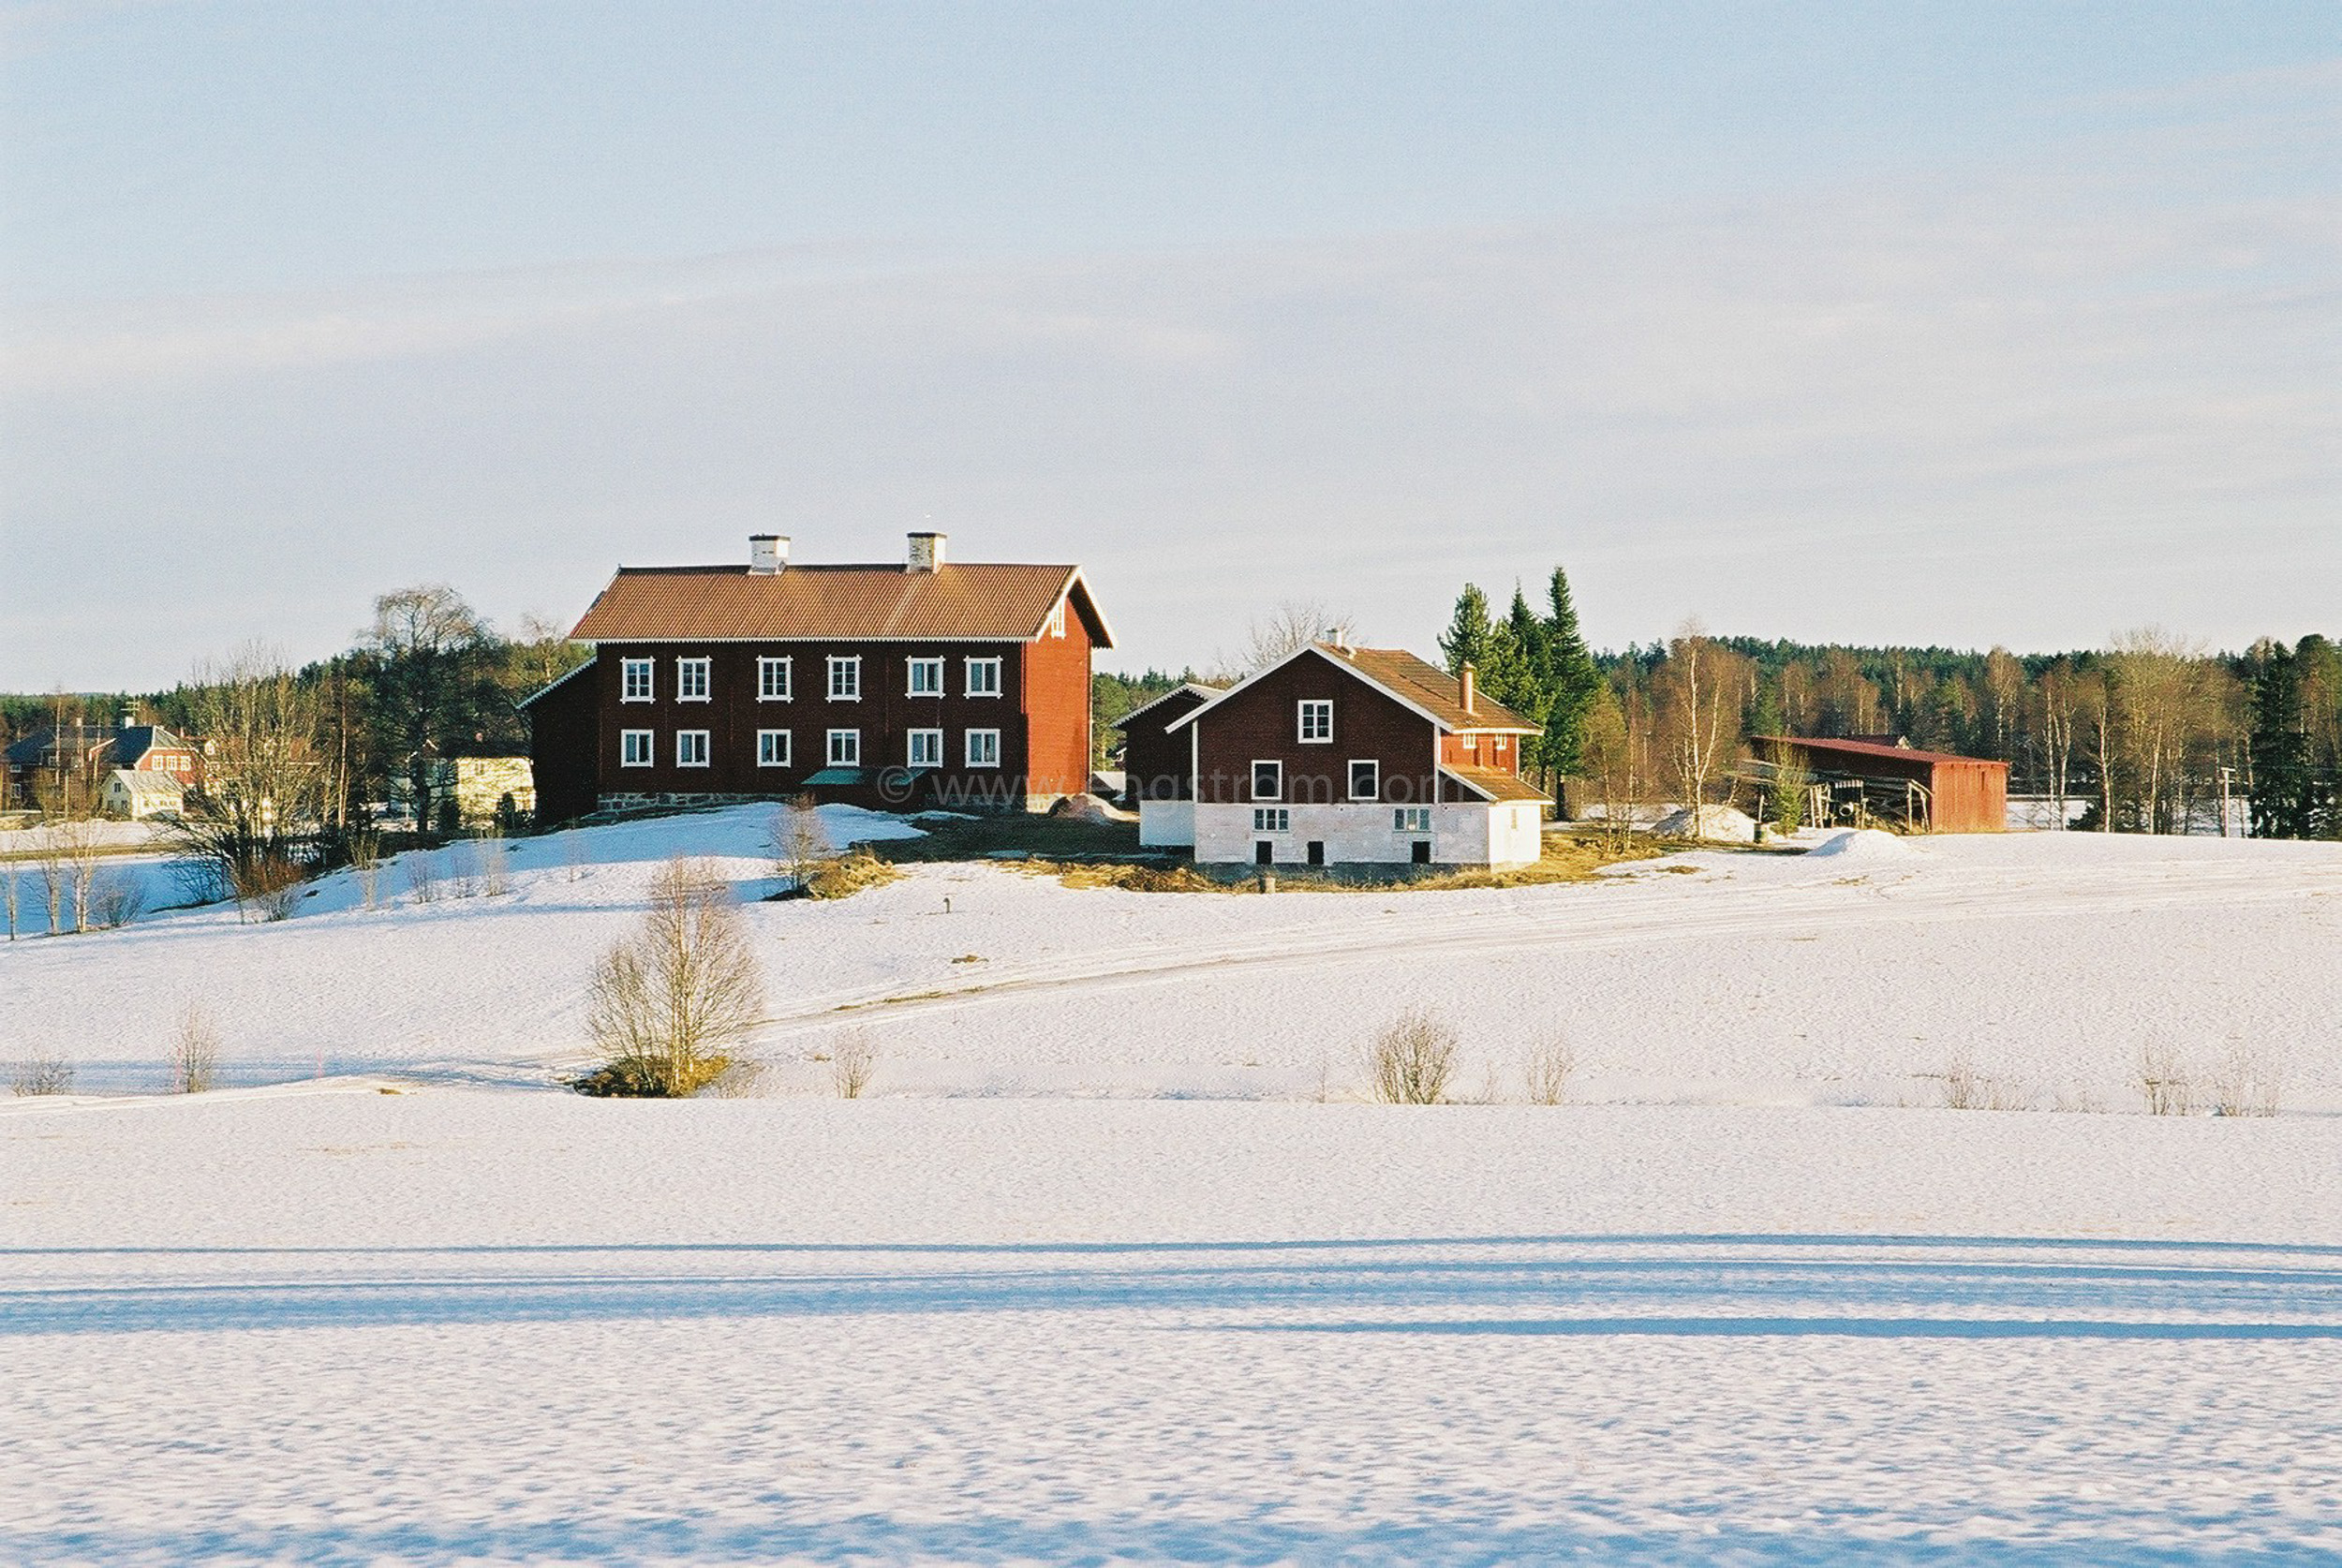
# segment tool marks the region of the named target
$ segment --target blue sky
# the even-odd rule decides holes
[[[1201,662],[1285,597],[1349,607],[1371,638],[1423,646],[1467,576],[1498,592],[1566,563],[1597,642],[1653,639],[1685,619],[1762,635],[2061,647],[2152,621],[2219,643],[2341,626],[2342,7],[2310,7],[194,5],[58,3],[0,12],[0,460],[6,463],[0,688],[156,685],[255,634],[305,658],[346,643],[381,588],[447,579],[498,618],[574,616],[616,563],[732,558],[750,530],[791,532],[802,559],[892,558],[906,528],[946,528],[960,556],[1084,561],[1134,664]]]

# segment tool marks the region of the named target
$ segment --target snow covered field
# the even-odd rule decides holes
[[[1247,896],[1077,891],[1002,866],[935,865],[841,903],[750,903],[775,1018],[755,1047],[779,1063],[775,1087],[813,1092],[838,1028],[861,1025],[881,1052],[877,1093],[1294,1098],[1355,1090],[1358,1044],[1406,1004],[1431,1006],[1463,1035],[1466,1092],[1518,1099],[1524,1037],[1564,1033],[1582,1062],[1574,1098],[1629,1102],[1940,1104],[1942,1074],[1961,1060],[2022,1103],[2134,1110],[2142,1052],[2167,1046],[2206,1078],[2238,1049],[2279,1073],[2289,1108],[2342,1112],[2342,847],[2047,834],[1913,841],[1868,836],[1805,857],[1711,853],[1627,867],[1599,882],[1499,891]],[[751,899],[769,888],[764,812],[739,810],[513,841],[509,895],[455,898],[447,887],[454,851],[439,851],[440,897],[419,903],[400,865],[384,872],[373,911],[343,873],[283,924],[241,925],[231,910],[173,911],[121,932],[0,947],[0,1019],[74,1058],[88,1088],[154,1086],[174,1019],[192,998],[220,1018],[230,1072],[251,1081],[359,1070],[538,1082],[581,1060],[584,981],[594,959],[635,921],[657,864],[676,851],[715,857]],[[831,807],[836,837],[912,832],[897,820]]]
[[[2342,1125],[2328,1117],[2244,1121],[1837,1108],[1475,1107],[953,1100],[592,1102],[518,1090],[293,1087],[166,1102],[1,1108],[0,1472],[11,1478],[0,1551],[6,1561],[1221,1562],[2327,1561],[2342,1550]]]
[[[1077,892],[1000,866],[932,866],[850,901],[749,906],[771,984],[770,1096],[671,1103],[589,1102],[544,1087],[577,1054],[583,974],[636,917],[651,870],[674,851],[717,856],[751,897],[766,886],[761,813],[720,813],[519,842],[507,895],[418,901],[394,869],[371,911],[345,876],[276,925],[180,910],[115,932],[0,947],[0,1020],[75,1058],[86,1088],[152,1084],[178,1009],[204,999],[247,1079],[328,1077],[186,1098],[0,1099],[0,1561],[1213,1562],[2324,1561],[2342,1551],[2342,849],[2060,835],[1832,845],[1810,856],[1693,855],[1582,884],[1493,892],[1230,896]],[[1466,1040],[1465,1089],[1517,1101],[1519,1042],[1560,1028],[1584,1062],[1568,1106],[1357,1104],[1357,1043],[1409,1002],[1436,1008]],[[2282,1070],[2284,1114],[2271,1119],[2138,1115],[2139,1054],[2160,1044],[2210,1072],[2233,1048]],[[879,1043],[878,1099],[822,1099],[819,1054],[852,1022]],[[1957,1058],[2032,1112],[1936,1109]],[[902,827],[837,814],[839,837]]]

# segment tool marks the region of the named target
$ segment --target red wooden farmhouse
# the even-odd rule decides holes
[[[1092,651],[1113,643],[1077,566],[948,563],[943,534],[913,533],[900,565],[793,564],[786,537],[753,535],[746,565],[620,569],[571,633],[595,648],[590,661],[526,700],[541,821],[563,821],[598,809],[769,797],[809,791],[821,798],[891,809],[1040,810],[1088,789],[1091,753],[1089,692]]]
[[[1317,642],[1223,691],[1189,685],[1125,718],[1128,791],[1140,809],[1143,842],[1193,845],[1196,864],[1354,867],[1524,865],[1540,859],[1543,794],[1519,777],[1521,745],[1537,728],[1478,694],[1471,666],[1455,676],[1403,650],[1366,649]]]

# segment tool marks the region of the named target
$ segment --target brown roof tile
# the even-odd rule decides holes
[[[1023,641],[1036,637],[1059,598],[1068,592],[1099,646],[1113,645],[1075,566],[954,563],[931,572],[912,572],[898,566],[792,565],[776,573],[753,574],[744,567],[622,568],[571,633],[587,642],[815,640]]]
[[[1497,802],[1547,802],[1548,798],[1543,792],[1517,776],[1501,770],[1457,764],[1442,764],[1442,771],[1469,784]]]
[[[1320,643],[1321,651],[1353,666],[1369,678],[1403,696],[1432,714],[1444,725],[1452,731],[1504,730],[1535,732],[1537,727],[1482,694],[1475,694],[1475,708],[1468,714],[1461,705],[1460,680],[1410,652],[1399,649],[1341,648]]]

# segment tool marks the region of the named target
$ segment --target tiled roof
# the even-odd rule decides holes
[[[1442,771],[1495,802],[1548,802],[1549,796],[1517,776],[1501,770],[1457,764],[1442,764]]]
[[[1075,566],[953,563],[932,571],[908,571],[900,566],[791,565],[774,573],[752,573],[744,567],[622,568],[576,626],[571,637],[586,642],[816,640],[1025,641],[1038,636],[1060,598],[1068,594],[1098,646],[1112,646],[1110,635]]]
[[[1442,725],[1452,731],[1514,731],[1535,733],[1536,727],[1484,695],[1475,693],[1475,706],[1468,714],[1462,706],[1460,678],[1403,649],[1341,648],[1319,643],[1318,649],[1431,713]]]

